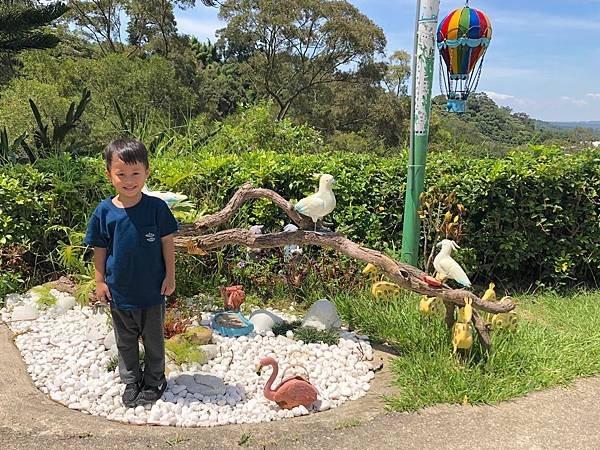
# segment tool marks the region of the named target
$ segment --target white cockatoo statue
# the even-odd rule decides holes
[[[186,200],[188,197],[182,194],[165,191],[150,191],[145,183],[141,191],[147,195],[159,198],[166,202],[169,207],[170,208],[177,203]]]
[[[283,251],[284,253],[284,261],[286,262],[290,261],[293,257],[297,255],[301,255],[303,252],[300,246],[293,244],[285,245]],[[282,231],[287,232],[294,232],[298,230],[297,226],[293,224],[287,224]]]
[[[319,184],[319,188],[317,192],[302,199],[297,203],[295,204],[294,209],[299,213],[312,219],[315,226],[314,231],[316,231],[316,226],[319,219],[321,219],[333,211],[336,205],[336,200],[331,186],[336,182],[333,176],[329,174],[324,174],[320,176]]]
[[[449,278],[454,280],[461,285],[465,287],[470,287],[471,283],[468,277],[464,271],[456,261],[450,256],[453,250],[460,248],[453,240],[445,239],[437,244],[438,247],[442,247],[440,251],[436,256],[433,263],[434,267],[437,272],[437,278],[441,281]]]

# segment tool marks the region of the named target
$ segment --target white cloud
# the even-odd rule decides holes
[[[561,95],[560,100],[568,102],[575,105],[580,106],[587,105],[587,103],[585,100],[577,99],[570,97],[566,96],[562,96]]]
[[[596,99],[600,99],[600,93],[588,93],[587,92],[586,97],[590,97]]]
[[[503,101],[516,98],[513,95],[498,93],[491,91],[485,91],[486,94],[493,100],[497,102],[499,101]]]

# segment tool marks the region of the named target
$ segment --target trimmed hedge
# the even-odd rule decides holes
[[[534,282],[561,285],[580,283],[595,285],[600,266],[600,152],[592,150],[566,156],[560,149],[534,147],[511,153],[500,159],[473,159],[450,152],[429,155],[426,186],[434,186],[441,193],[457,192],[457,199],[470,212],[465,218],[460,256],[468,272],[484,281],[491,279],[526,285]],[[335,191],[338,205],[331,217],[336,229],[345,233],[352,239],[378,249],[400,248],[407,159],[406,154],[391,158],[343,153],[299,155],[257,151],[234,154],[211,154],[199,149],[198,153],[184,156],[164,154],[152,161],[151,186],[184,192],[209,214],[222,207],[241,184],[249,179],[254,185],[274,189],[286,198],[297,199],[313,192],[318,183],[314,173],[332,173],[336,179]],[[98,201],[111,192],[111,187],[102,174],[103,166],[100,159],[62,157],[38,162],[33,166],[0,167],[0,232],[6,243],[31,243],[39,253],[51,251],[58,236],[43,233],[50,225],[63,224],[83,230],[87,219]],[[265,232],[280,230],[287,218],[269,202],[257,201],[243,208],[230,226],[245,226],[256,223],[265,224]]]

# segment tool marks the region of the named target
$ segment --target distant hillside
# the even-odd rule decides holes
[[[572,133],[572,140],[579,138],[579,140],[600,139],[600,121],[590,121],[568,122],[546,122],[538,120],[535,120],[535,128],[539,130],[550,131],[554,131],[566,133]],[[589,136],[585,136],[586,132]]]
[[[600,130],[600,121],[582,121],[580,122],[547,122],[550,126],[560,129],[566,129],[585,128],[595,130]]]
[[[446,109],[446,100],[444,96],[436,96],[433,100],[434,119],[432,127],[434,140],[446,146],[449,141],[455,146],[465,144],[488,149],[498,154],[512,148],[528,144],[537,144],[556,145],[585,148],[590,146],[592,142],[600,140],[600,121],[570,122],[546,122],[534,119],[523,113],[513,112],[510,108],[499,106],[484,93],[474,93],[469,97],[467,111],[463,114],[450,113]]]

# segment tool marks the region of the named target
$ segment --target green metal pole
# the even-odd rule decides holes
[[[420,206],[419,196],[423,191],[428,139],[435,51],[435,38],[439,9],[440,0],[421,0],[418,4],[418,21],[416,25],[416,51],[414,55],[412,104],[411,119],[411,140],[408,169],[403,228],[403,235],[401,255],[402,261],[417,266],[419,251],[420,219],[418,213]]]

